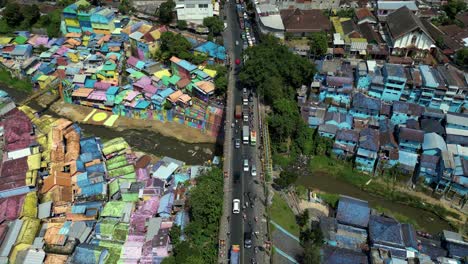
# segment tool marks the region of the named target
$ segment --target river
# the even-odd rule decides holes
[[[321,173],[307,176],[303,176],[298,179],[297,183],[313,189],[318,189],[325,192],[345,195],[368,201],[371,207],[379,206],[400,214],[412,219],[416,221],[419,226],[423,227],[425,231],[433,234],[437,234],[444,230],[452,230],[453,228],[443,219],[442,219],[433,213],[422,209],[416,208],[391,201],[378,196],[371,195],[367,192],[362,190],[355,186],[329,175]]]
[[[212,160],[213,156],[222,154],[222,148],[214,144],[192,144],[181,142],[171,137],[167,137],[152,131],[134,129],[119,131],[102,126],[98,126],[85,124],[79,124],[85,134],[93,135],[104,139],[108,139],[118,137],[122,137],[133,147],[140,151],[152,154],[159,157],[168,156],[185,162],[190,165],[199,165],[209,160]],[[20,102],[26,98],[28,94],[24,92],[6,87],[0,87],[4,91],[8,92],[15,102]],[[40,111],[45,110],[35,101],[30,101],[29,106]],[[58,117],[55,113],[46,109],[43,113]]]

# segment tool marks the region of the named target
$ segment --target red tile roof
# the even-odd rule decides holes
[[[331,29],[331,25],[329,19],[323,14],[321,10],[310,10],[290,9],[280,10],[281,17],[286,30],[286,32],[315,32],[328,31]]]

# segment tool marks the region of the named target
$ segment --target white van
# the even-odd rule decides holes
[[[233,213],[235,214],[239,214],[240,212],[240,200],[238,199],[233,199]]]

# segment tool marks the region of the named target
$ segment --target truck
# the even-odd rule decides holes
[[[232,247],[230,253],[230,264],[239,264],[240,262],[240,246],[238,245],[232,245]]]
[[[243,144],[248,144],[249,142],[249,137],[250,135],[249,130],[249,126],[243,126],[242,134],[242,138]]]
[[[250,142],[252,146],[255,146],[256,144],[257,139],[256,136],[256,131],[251,131],[250,136]]]
[[[235,118],[237,119],[241,119],[242,117],[242,109],[241,105],[236,105],[235,112]]]

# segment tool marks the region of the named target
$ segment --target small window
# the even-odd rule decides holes
[[[411,44],[415,44],[417,39],[417,36],[415,35],[412,37]]]
[[[199,4],[199,8],[208,8],[208,4]]]

